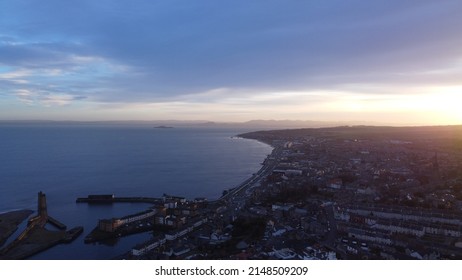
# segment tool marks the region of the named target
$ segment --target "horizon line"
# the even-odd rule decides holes
[[[61,120],[43,119],[39,120],[27,119],[0,119],[0,123],[55,123],[92,124],[110,123],[115,124],[119,123],[121,124],[126,123],[137,124],[135,123],[144,124],[167,124],[175,123],[181,125],[231,125],[258,125],[269,126],[273,125],[290,126],[290,125],[297,126],[301,125],[304,123],[310,123],[316,127],[320,127],[319,125],[328,125],[323,127],[350,126],[374,126],[381,127],[379,126],[390,127],[424,127],[447,126],[461,126],[462,124],[449,124],[445,123],[437,124],[407,123],[389,123],[373,121],[339,121],[317,120],[303,120],[281,119],[253,119],[245,121],[221,121],[199,120],[181,120],[173,119],[163,120],[159,119],[155,120],[125,120],[121,119],[117,120]]]

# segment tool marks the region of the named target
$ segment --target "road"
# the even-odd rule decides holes
[[[266,159],[266,161],[262,168],[258,172],[253,174],[253,176],[246,180],[238,186],[230,191],[219,199],[216,201],[228,201],[233,198],[236,198],[240,196],[244,195],[247,190],[262,179],[271,173],[274,168],[278,163],[277,159],[278,159],[282,150],[282,147],[276,147],[273,151],[270,156],[276,158],[273,160]]]
[[[219,199],[214,202],[225,203],[226,209],[221,215],[228,218],[236,218],[242,212],[248,198],[247,194],[250,189],[256,186],[258,182],[259,182],[267,176],[272,173],[273,170],[278,163],[278,159],[282,151],[282,147],[276,147],[268,158],[266,159],[264,164],[260,170],[251,177],[243,182],[238,186],[230,191]],[[269,159],[270,157],[275,159]]]

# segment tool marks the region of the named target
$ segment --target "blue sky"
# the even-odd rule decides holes
[[[230,121],[242,121],[254,119],[343,120],[368,120],[386,123],[419,124],[449,124],[462,123],[462,115],[458,107],[462,102],[462,1],[390,0],[331,0],[293,1],[265,0],[247,1],[185,0],[151,1],[147,0],[115,1],[1,0],[0,5],[0,119],[105,120],[157,120],[168,119]]]

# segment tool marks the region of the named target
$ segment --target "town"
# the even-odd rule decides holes
[[[436,127],[367,127],[359,126],[330,128],[263,131],[244,134],[239,136],[264,142],[274,147],[273,153],[265,159],[262,169],[238,187],[223,192],[223,197],[215,201],[200,199],[189,201],[181,197],[165,196],[146,212],[139,214],[134,226],[127,216],[122,219],[100,220],[97,232],[114,232],[120,236],[128,233],[124,228],[153,230],[153,238],[137,246],[119,258],[138,259],[461,259],[462,253],[462,126]]]

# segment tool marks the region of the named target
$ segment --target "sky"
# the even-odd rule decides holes
[[[0,120],[201,120],[235,122],[257,119],[341,121],[368,121],[389,124],[415,125],[428,124],[462,124],[462,0],[373,0],[255,0],[251,1],[233,0],[133,0],[129,1],[93,0],[64,1],[60,0],[0,0]]]

